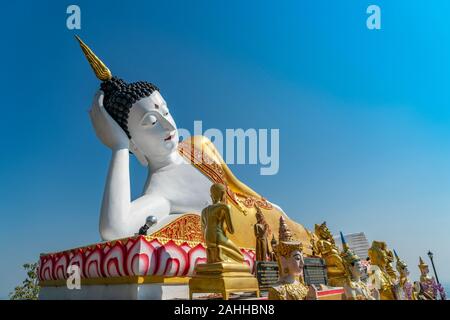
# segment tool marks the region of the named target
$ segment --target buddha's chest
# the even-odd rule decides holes
[[[169,201],[171,205],[171,212],[196,211],[200,212],[205,207],[210,204],[209,190],[212,184],[212,182],[195,168],[187,164],[185,165],[180,165],[170,169],[157,172],[151,176],[147,192],[156,193]]]

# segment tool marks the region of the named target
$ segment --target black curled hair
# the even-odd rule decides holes
[[[103,105],[108,113],[119,125],[125,132],[130,139],[131,137],[128,128],[128,115],[133,104],[143,98],[148,97],[155,91],[159,91],[159,89],[154,85],[148,82],[142,81],[127,84],[126,82],[121,79],[116,77],[113,77],[109,80],[102,82],[101,89],[104,93]]]

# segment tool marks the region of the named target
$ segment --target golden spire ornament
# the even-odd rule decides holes
[[[294,240],[292,234],[287,225],[286,221],[283,216],[280,216],[279,223],[279,240],[274,250],[277,256],[278,260],[282,257],[289,258],[289,256],[292,252],[297,250],[299,251],[303,251],[303,246],[301,242]]]
[[[110,71],[106,66],[93,52],[78,36],[75,36],[79,43],[82,50],[94,72],[97,78],[101,80],[102,81],[106,81],[112,79],[112,75]]]
[[[428,265],[423,261],[422,257],[419,257],[419,266],[418,264],[419,269],[423,270],[424,269],[428,267]]]

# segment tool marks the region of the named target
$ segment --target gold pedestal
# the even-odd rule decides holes
[[[221,293],[224,300],[228,300],[231,292],[255,292],[257,297],[259,297],[259,292],[258,283],[256,277],[251,274],[248,266],[243,264],[231,263],[220,263],[202,264],[198,264],[195,269],[196,274],[189,280],[189,296],[191,300],[194,293]]]

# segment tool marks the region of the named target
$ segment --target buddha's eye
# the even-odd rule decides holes
[[[143,126],[152,126],[156,124],[157,122],[157,118],[153,115],[149,115],[145,117],[142,123]]]

